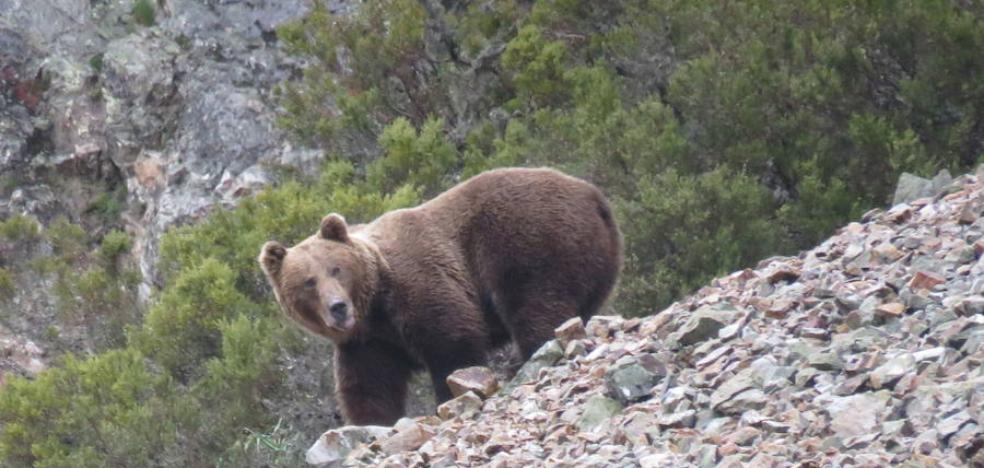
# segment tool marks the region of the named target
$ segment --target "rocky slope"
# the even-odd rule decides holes
[[[481,393],[492,393],[496,386],[480,368],[460,374],[459,397],[438,409],[438,416],[401,420],[394,428],[348,427],[325,433],[308,452],[308,462],[329,465],[432,466],[913,466],[984,466],[984,167],[977,173],[952,180],[936,197],[910,200],[932,186],[899,196],[901,203],[886,211],[873,210],[808,253],[764,260],[757,267],[728,275],[654,316],[642,319],[598,316],[584,325],[577,319],[557,329],[557,339],[546,344],[505,389],[483,401]]]

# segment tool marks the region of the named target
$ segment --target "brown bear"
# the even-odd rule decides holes
[[[427,368],[440,404],[451,397],[445,378],[456,369],[485,363],[487,350],[513,339],[524,360],[552,336],[553,330],[570,317],[590,318],[603,305],[615,285],[622,258],[621,237],[606,198],[594,185],[551,169],[506,168],[481,173],[418,207],[388,212],[369,224],[348,226],[338,213],[324,217],[319,232],[289,249],[272,240],[262,247],[259,261],[285,314],[308,330],[335,342],[336,396],[340,401],[344,418],[349,424],[391,424],[403,415],[408,378],[413,370]]]

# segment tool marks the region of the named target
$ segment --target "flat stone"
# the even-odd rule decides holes
[[[694,426],[696,411],[694,410],[685,410],[687,411],[676,412],[669,414],[660,416],[657,421],[660,426],[666,428],[689,428]]]
[[[807,358],[810,366],[821,371],[831,371],[843,369],[844,364],[840,357],[836,353],[830,352],[813,353]]]
[[[916,361],[912,354],[907,353],[895,357],[889,360],[877,368],[869,374],[869,383],[873,389],[878,389],[893,386],[895,382],[907,373],[911,373],[916,371]]]
[[[443,403],[437,409],[437,413],[440,418],[444,420],[455,418],[469,419],[480,413],[482,406],[482,398],[478,396],[475,392],[469,391]]]
[[[624,319],[620,316],[608,315],[596,315],[591,317],[585,327],[586,335],[603,338],[607,337],[620,327]]]
[[[586,346],[582,340],[574,340],[567,343],[567,344],[564,350],[564,356],[568,359],[573,359],[578,356],[584,355],[586,351]]]
[[[698,343],[717,336],[719,330],[732,323],[736,316],[736,311],[731,307],[704,307],[694,312],[692,316],[688,320],[675,335],[677,343],[681,346],[686,346]]]
[[[859,394],[835,399],[825,407],[831,418],[830,427],[841,439],[866,434],[879,423],[879,416],[883,414],[885,405],[889,395],[879,392],[878,394],[872,393]]]
[[[537,376],[540,370],[555,365],[564,355],[564,350],[560,346],[556,340],[550,340],[535,352],[528,361],[524,363],[513,378],[503,389],[503,393],[509,393],[516,386],[532,380]],[[601,349],[600,345],[596,350]]]
[[[891,302],[889,303],[885,303],[880,305],[875,308],[875,312],[880,315],[890,317],[897,317],[902,315],[905,311],[905,305],[901,303],[897,302]]]
[[[966,225],[970,225],[974,223],[978,218],[978,214],[976,210],[974,210],[971,204],[966,204],[960,211],[957,220],[959,224]]]
[[[582,431],[589,431],[599,425],[606,420],[621,412],[623,407],[618,401],[601,395],[595,395],[586,402],[582,414],[577,423],[578,428]]]
[[[493,371],[486,367],[476,366],[466,368],[457,370],[447,377],[446,381],[453,396],[457,397],[463,395],[469,391],[473,392],[482,398],[487,398],[494,394],[499,388],[499,383]]]
[[[605,376],[605,380],[609,395],[620,401],[624,405],[652,397],[651,389],[666,375],[666,368],[649,353],[636,358],[631,358],[608,371]]]
[[[433,429],[422,424],[415,423],[408,426],[404,427],[395,434],[380,442],[380,447],[383,452],[387,454],[392,454],[415,450],[433,437],[435,433]]]
[[[958,432],[964,424],[966,424],[972,420],[971,415],[966,411],[961,411],[941,421],[937,424],[936,429],[941,437],[945,438]]]
[[[945,278],[935,273],[924,271],[917,271],[909,283],[909,287],[915,290],[930,290],[934,287],[945,282]]]
[[[910,202],[921,198],[928,197],[933,195],[933,181],[919,177],[911,173],[903,172],[901,175],[897,184],[893,199],[893,205]]]
[[[801,270],[791,267],[785,266],[775,270],[767,276],[767,279],[770,284],[774,284],[780,282],[792,282],[798,280],[801,274]]]
[[[894,262],[903,256],[903,254],[900,250],[890,243],[881,243],[873,249],[873,252],[878,259],[883,263],[890,263]]]
[[[305,459],[308,464],[315,465],[325,465],[338,462],[345,459],[350,452],[360,445],[385,437],[391,432],[391,428],[379,426],[346,426],[330,430],[324,433],[306,452]]]
[[[587,336],[583,321],[580,317],[573,317],[565,322],[554,330],[555,337],[558,343],[561,347],[566,348],[567,344],[573,340],[578,340],[586,338]]]

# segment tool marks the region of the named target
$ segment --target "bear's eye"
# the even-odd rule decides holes
[[[316,284],[316,279],[312,277],[305,280],[304,285],[307,288],[313,288]]]
[[[341,268],[337,266],[335,267],[333,267],[330,272],[331,276],[336,276],[341,272]]]

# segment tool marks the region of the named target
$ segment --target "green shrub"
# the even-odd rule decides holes
[[[0,301],[10,300],[14,295],[16,291],[16,286],[13,275],[7,268],[0,267]]]
[[[125,206],[126,190],[126,186],[120,185],[119,187],[111,191],[103,193],[86,208],[85,213],[96,215],[108,224],[117,221]]]
[[[88,250],[87,241],[88,237],[82,228],[59,217],[49,227],[45,233],[55,255],[35,263],[35,268],[41,275],[53,275],[55,279],[54,290],[61,322],[74,326],[84,325],[92,342],[99,350],[124,345],[124,328],[136,322],[142,314],[137,299],[137,287],[141,280],[139,272],[122,264],[119,257],[131,248],[131,240],[127,235],[113,230],[105,236],[93,256]]]
[[[103,238],[98,251],[99,257],[106,269],[113,272],[117,271],[120,257],[128,253],[132,248],[132,240],[128,234],[117,230],[113,230],[106,234]]]
[[[695,176],[684,176],[672,169],[638,182],[639,199],[616,200],[622,218],[633,222],[621,224],[626,243],[634,246],[627,254],[623,286],[617,300],[617,309],[643,313],[654,313],[680,296],[701,286],[714,277],[739,269],[773,253],[783,251],[784,233],[781,226],[773,222],[774,203],[766,190],[745,174],[732,173],[722,168]]]
[[[83,361],[68,356],[60,365],[41,374],[34,381],[11,377],[0,396],[0,456],[8,466],[125,466],[137,461],[148,464],[159,464],[168,460],[179,442],[177,429],[194,421],[195,412],[178,396],[167,378],[156,375],[146,367],[142,356],[132,350],[115,350]]]
[[[17,214],[12,216],[6,220],[0,223],[0,236],[11,242],[33,242],[40,239],[40,228],[37,220],[32,217]]]
[[[60,216],[53,221],[45,231],[45,236],[52,247],[53,253],[66,262],[70,263],[74,263],[78,261],[87,253],[88,243],[88,236],[82,227],[76,224],[71,223],[67,218]]]
[[[147,355],[152,358],[182,382],[188,382],[199,376],[204,361],[219,354],[222,337],[220,330],[221,323],[239,314],[254,316],[259,312],[257,307],[235,288],[235,273],[225,264],[210,258],[190,266],[175,278],[173,286],[163,293],[159,302],[147,314],[143,328],[135,335],[135,344]]]
[[[367,179],[372,189],[384,193],[391,193],[404,184],[411,182],[422,189],[424,193],[433,195],[448,184],[449,171],[458,161],[456,149],[445,139],[443,121],[432,119],[427,121],[418,133],[406,119],[399,118],[383,130],[379,142],[384,154],[380,158],[368,167]]]
[[[135,0],[131,12],[132,17],[137,24],[147,27],[153,26],[156,22],[156,10],[151,0]]]
[[[94,72],[98,74],[101,73],[104,65],[104,53],[99,53],[90,57],[89,62],[90,67],[92,68]]]

